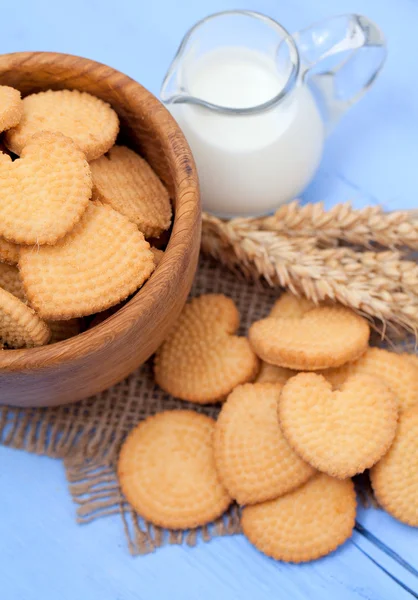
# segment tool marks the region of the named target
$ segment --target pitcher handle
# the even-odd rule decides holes
[[[332,128],[346,110],[356,102],[367,91],[378,75],[384,63],[387,54],[384,36],[378,26],[366,17],[354,14],[332,17],[298,32],[292,36],[297,45],[301,61],[301,71],[303,79],[307,81],[319,98],[327,125],[328,131]]]

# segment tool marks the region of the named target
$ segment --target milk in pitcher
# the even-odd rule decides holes
[[[307,85],[298,85],[271,109],[249,114],[224,112],[190,104],[172,104],[168,107],[184,132],[196,161],[201,189],[203,209],[223,217],[262,214],[298,196],[310,181],[320,162],[324,140],[324,126],[315,101]],[[189,64],[185,61],[178,75],[187,93],[221,108],[244,109],[261,105],[278,95],[286,83],[287,75],[279,71],[275,59],[252,48],[224,46],[210,51]]]

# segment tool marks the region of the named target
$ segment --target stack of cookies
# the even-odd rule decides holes
[[[166,391],[180,399],[199,404],[223,402],[217,421],[194,410],[166,411],[144,420],[131,432],[121,450],[118,466],[119,483],[128,501],[141,516],[156,525],[172,529],[187,529],[204,525],[221,516],[233,500],[241,506],[241,521],[244,534],[259,550],[276,559],[295,563],[313,560],[330,553],[350,537],[355,523],[356,497],[352,477],[368,469],[377,502],[392,515],[407,524],[418,527],[418,359],[369,346],[369,325],[365,319],[341,305],[316,305],[286,293],[278,299],[267,318],[252,324],[248,338],[236,336],[240,317],[233,301],[222,295],[206,295],[193,299],[185,308],[166,342],[159,348],[155,360],[155,381]]]
[[[32,94],[22,100],[19,91],[6,86],[0,86],[0,130],[3,134],[0,156],[0,347],[11,348],[32,347],[62,340],[78,333],[85,325],[82,318],[114,307],[131,295],[149,278],[161,256],[161,251],[151,247],[147,239],[158,237],[170,227],[172,213],[168,192],[146,161],[129,148],[115,145],[119,129],[118,115],[107,103],[87,93],[74,90],[48,91]]]

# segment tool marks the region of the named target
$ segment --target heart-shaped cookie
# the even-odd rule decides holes
[[[258,360],[251,348],[247,339],[234,335],[239,325],[239,313],[233,301],[222,294],[208,294],[194,299],[186,305],[170,335],[157,352],[155,362],[155,378],[160,387],[169,393],[181,399],[199,403],[212,403],[222,400],[238,385],[252,380],[258,371]]]
[[[19,267],[26,295],[30,303],[43,318],[49,320],[62,320],[89,315],[106,309],[122,301],[141,286],[154,270],[154,259],[148,243],[138,228],[125,217],[108,206],[91,202],[81,220],[67,236],[54,246],[42,246],[38,249],[22,248],[20,252]]]
[[[20,244],[54,244],[74,227],[87,208],[92,190],[92,181],[89,166],[83,154],[72,140],[58,133],[42,132],[32,137],[24,149],[20,158],[13,162],[8,155],[2,154],[0,162],[0,235],[9,241]]]
[[[335,387],[339,387],[344,384],[348,377],[357,374],[366,374],[383,380],[395,394],[399,404],[399,408],[401,412],[417,404],[418,404],[418,373],[417,362],[413,355],[403,354],[398,354],[381,348],[371,347],[357,360],[338,368],[325,370],[321,374]]]
[[[330,383],[323,376],[312,373],[300,373],[288,381],[283,387],[278,406],[279,423],[286,439],[299,456],[317,469],[330,475],[342,479],[353,476],[374,465],[388,450],[396,433],[398,414],[398,405],[396,397],[386,384],[376,378],[365,375],[356,375],[348,378],[340,390],[333,391]]]
[[[314,307],[306,306],[301,309],[302,315],[295,317],[279,317],[279,309],[273,311],[273,315],[254,323],[249,330],[249,337],[251,345],[258,356],[268,363],[296,370],[314,370],[323,369],[333,366],[339,366],[349,361],[357,359],[367,348],[370,331],[367,321],[349,309],[339,305]]]

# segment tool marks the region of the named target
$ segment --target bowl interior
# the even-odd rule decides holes
[[[188,146],[176,123],[159,101],[139,84],[123,74],[111,68],[87,59],[56,53],[31,52],[0,55],[0,85],[10,85],[20,90],[23,95],[47,89],[76,89],[88,92],[110,103],[119,115],[121,128],[117,143],[124,143],[144,156],[163,181],[169,190],[173,205],[173,227],[163,260],[146,284],[119,310],[111,317],[95,327],[67,340],[35,349],[9,350],[0,353],[0,369],[38,368],[43,365],[58,364],[96,352],[127,332],[138,320],[150,318],[158,312],[160,316],[156,321],[156,326],[166,330],[173,311],[163,305],[164,300],[170,302],[169,289],[178,286],[183,273],[187,275],[187,280],[179,293],[186,297],[191,281],[190,270],[195,271],[200,237],[200,209],[197,178],[194,163]],[[154,350],[158,334],[151,343],[144,340],[145,350],[142,355],[147,358]]]

